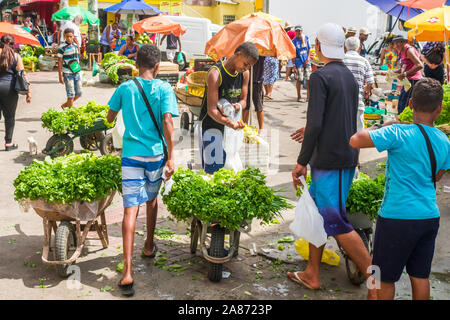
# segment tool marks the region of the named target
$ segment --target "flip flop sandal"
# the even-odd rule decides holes
[[[298,272],[294,272],[292,273],[288,272],[287,275],[289,279],[299,284],[303,285],[309,289],[314,290],[318,290],[313,288],[304,281],[298,277],[300,276],[296,275],[298,274]],[[293,276],[290,275],[292,274]]]
[[[143,249],[141,255],[143,258],[154,258],[156,255],[158,251],[158,248],[156,244],[155,243],[153,252],[151,255],[147,255],[143,252],[145,251]]]
[[[5,147],[5,151],[11,151],[17,149],[18,149],[18,145],[16,144],[12,144],[14,145],[6,146]]]
[[[130,284],[125,285],[121,284],[121,279],[118,284],[118,286],[121,290],[123,296],[130,297],[134,295],[135,294],[134,285],[134,281]]]

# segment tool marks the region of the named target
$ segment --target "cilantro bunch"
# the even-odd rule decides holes
[[[347,212],[351,214],[358,212],[365,214],[374,222],[377,218],[378,213],[384,194],[385,175],[381,174],[376,178],[372,180],[370,177],[360,172],[358,179],[353,180],[348,197],[346,205]]]
[[[67,108],[61,111],[57,111],[54,109],[50,109],[41,115],[42,127],[48,129],[55,134],[64,134],[70,131],[78,130],[81,126],[87,128],[92,126],[97,119],[102,118],[104,123],[109,128],[113,127],[115,123],[108,123],[106,119],[108,113],[109,107],[108,105],[101,105],[93,101],[89,101],[87,105],[84,105],[77,108]]]
[[[282,210],[293,207],[287,203],[286,198],[277,194],[279,192],[267,187],[265,177],[258,169],[249,168],[236,174],[232,170],[222,169],[210,176],[203,173],[195,173],[188,169],[179,168],[172,177],[175,182],[169,194],[162,197],[163,201],[173,216],[178,220],[186,220],[194,216],[203,221],[210,222],[218,222],[224,227],[230,230],[237,230],[245,220],[259,219],[266,223],[270,223],[275,218],[281,215]]]
[[[17,201],[24,199],[36,200],[43,199],[50,203],[69,204],[73,201],[82,201],[91,202],[105,197],[115,190],[121,192],[121,160],[118,156],[106,155],[99,157],[93,154],[73,154],[53,159],[46,157],[44,161],[39,161],[35,160],[31,165],[23,169],[13,183],[15,188],[14,195]]]

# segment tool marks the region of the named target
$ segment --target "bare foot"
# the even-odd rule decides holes
[[[309,275],[305,272],[297,272],[291,273],[293,272],[288,272],[287,274],[288,278],[292,280],[293,281],[305,286],[310,289],[315,290],[319,289],[321,284],[320,285],[320,281],[318,278],[314,279],[313,277]]]

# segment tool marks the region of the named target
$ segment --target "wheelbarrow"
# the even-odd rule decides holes
[[[82,148],[91,151],[100,150],[102,154],[107,154],[107,148],[101,148],[101,142],[106,138],[108,128],[102,118],[98,118],[91,127],[80,127],[76,130],[71,131],[66,134],[55,134],[48,140],[45,149],[41,151],[52,158],[67,155],[73,152],[74,146],[73,142],[78,136],[80,139],[80,144]]]
[[[372,237],[373,231],[373,224],[371,220],[363,213],[358,212],[356,213],[348,214],[347,217],[350,223],[354,229],[361,238],[364,244],[370,255],[372,255],[373,249],[373,241]],[[362,284],[366,279],[364,275],[343,249],[338,242],[339,249],[343,256],[345,260],[346,268],[347,275],[351,283],[358,286]]]
[[[194,124],[196,119],[200,117],[202,101],[203,99],[200,97],[189,94],[185,89],[181,88],[176,88],[175,93],[178,99],[182,102],[187,106],[188,112],[184,109],[181,114],[180,121],[180,128],[183,129],[183,133],[191,132],[191,135],[194,131]]]
[[[70,275],[69,266],[75,262],[82,252],[89,231],[97,231],[98,237],[93,240],[100,240],[104,249],[108,247],[109,241],[105,216],[105,210],[111,203],[115,195],[115,191],[104,198],[90,203],[75,201],[72,205],[50,204],[43,200],[30,201],[31,206],[37,214],[43,218],[44,236],[44,244],[42,252],[42,263],[49,265],[55,265],[58,273],[62,277],[66,277]],[[51,247],[52,230],[55,235],[55,246]],[[53,260],[49,260],[49,252],[53,252]],[[81,221],[86,221],[86,223],[81,223]]]
[[[246,222],[243,223],[239,229],[235,231],[231,231],[214,222],[210,223],[206,223],[194,217],[191,223],[191,229],[190,250],[192,254],[196,254],[199,242],[202,256],[210,263],[208,274],[208,278],[213,282],[220,282],[222,278],[222,274],[223,264],[230,261],[233,257],[237,256],[238,252],[241,231],[247,233],[251,230],[250,224]],[[229,233],[229,250],[225,250],[225,235]],[[210,245],[208,249],[206,245],[207,234],[211,234]]]

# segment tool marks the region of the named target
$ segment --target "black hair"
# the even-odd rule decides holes
[[[412,96],[412,105],[414,110],[419,112],[432,113],[442,104],[443,98],[443,89],[439,81],[434,79],[425,77],[416,83],[413,89]]]
[[[0,71],[4,72],[8,70],[14,62],[14,37],[8,34],[4,34],[0,39],[0,48],[2,48],[2,51],[0,55]]]
[[[438,65],[442,63],[444,57],[445,49],[444,45],[441,43],[437,43],[432,49],[425,54],[426,59],[432,64]]]
[[[136,65],[139,67],[150,69],[154,68],[156,64],[160,62],[161,60],[161,53],[157,46],[155,45],[149,44],[145,44],[138,50],[137,54]]]
[[[65,29],[64,30],[64,35],[69,34],[67,33],[71,33],[74,34],[74,30],[71,28],[67,28]]]
[[[39,33],[37,29],[32,29],[30,32],[31,34],[35,36],[38,35],[39,35]]]
[[[133,35],[128,35],[128,39],[129,38],[132,40],[130,41],[134,41],[134,39]]]
[[[245,42],[243,43],[237,47],[234,53],[237,54],[235,53],[241,52],[244,56],[249,57],[255,60],[256,62],[259,58],[259,54],[256,45],[250,42]]]

